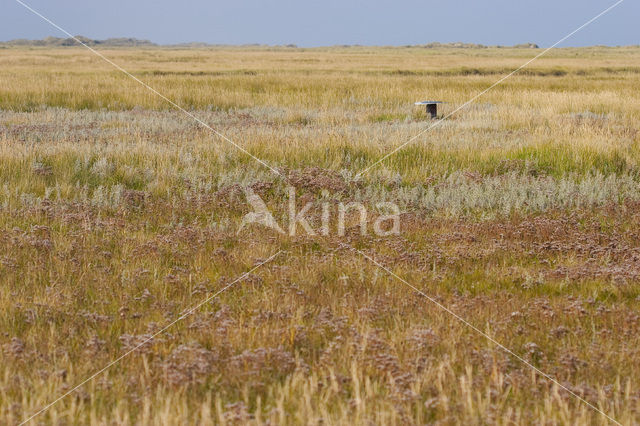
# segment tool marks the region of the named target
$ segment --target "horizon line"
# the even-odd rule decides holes
[[[300,45],[296,43],[281,43],[275,44],[255,42],[251,43],[218,43],[199,41],[195,41],[171,43],[158,43],[151,40],[125,36],[117,37],[109,37],[105,39],[93,39],[79,34],[74,37],[98,46],[102,44],[109,47],[234,47],[260,47],[301,49],[367,47],[388,48],[410,48],[414,47],[433,48],[479,49],[484,48],[506,48],[529,49],[540,49],[545,47],[533,42],[516,43],[512,45],[500,44],[487,44],[461,41],[449,42],[434,41],[418,44],[375,44],[345,43],[321,45]],[[0,40],[0,45],[9,45],[17,47],[81,47],[80,43],[69,37],[48,36],[40,39],[24,38],[17,38],[6,40]],[[605,44],[595,44],[580,46],[565,46],[558,49],[575,48],[579,49],[590,48],[621,48],[640,47],[640,44],[617,45]],[[36,43],[47,43],[47,41],[62,43],[60,44],[40,45]],[[61,44],[68,41],[70,44]],[[117,45],[118,41],[123,44]]]

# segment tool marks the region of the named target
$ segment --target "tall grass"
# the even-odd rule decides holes
[[[432,124],[412,102],[430,97],[447,101],[440,114],[449,112],[536,54],[523,49],[352,48],[320,49],[224,48],[214,49],[128,49],[104,51],[106,55],[286,175],[298,177],[300,202],[320,199],[326,182],[340,188],[323,201],[395,202],[402,208],[401,235],[384,238],[358,235],[356,221],[343,237],[284,237],[259,226],[237,233],[238,225],[249,209],[240,187],[252,185],[280,221],[287,214],[286,182],[82,49],[0,49],[0,424],[16,424],[281,248],[284,253],[35,419],[50,424],[428,424],[601,424],[605,418],[502,351],[343,244],[361,249],[625,425],[638,423],[640,408],[638,329],[640,250],[638,173],[640,49],[558,49],[431,130],[356,181],[357,173]]]

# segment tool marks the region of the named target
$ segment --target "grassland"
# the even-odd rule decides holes
[[[356,180],[355,174],[430,125],[412,102],[429,97],[449,101],[440,112],[446,114],[537,53],[526,49],[442,49],[353,47],[324,49],[251,48],[103,50],[105,55],[281,172],[274,174],[91,53],[79,48],[0,48],[0,424],[17,424],[276,252],[283,253],[34,419],[44,424],[300,424],[607,424],[605,417],[515,359],[359,254],[360,249],[624,425],[640,423],[640,229],[640,91],[640,48],[556,49]],[[359,234],[356,221],[350,222],[346,236],[284,236],[259,226],[237,233],[242,216],[249,211],[241,187],[252,187],[281,221],[287,211],[286,184],[295,182],[299,200],[358,201],[370,206],[385,199],[402,207],[401,234],[385,237]]]

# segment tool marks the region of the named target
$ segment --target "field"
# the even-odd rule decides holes
[[[443,100],[442,117],[541,51],[529,49],[456,49],[340,47],[311,49],[253,47],[193,49],[148,48],[100,50],[103,54],[250,153],[243,152],[84,48],[4,48],[0,48],[0,424],[18,424],[34,415],[33,424],[602,424],[640,422],[640,91],[640,48],[555,49],[380,163],[375,162],[433,124],[413,102],[425,99]],[[297,208],[310,201],[309,222],[318,231],[323,205],[331,209],[329,233],[288,235],[254,223],[238,231],[244,215],[251,211],[243,188],[253,188],[285,228],[289,206],[288,185],[296,187]],[[400,233],[383,236],[372,233],[375,216],[368,217],[367,232],[362,233],[356,212],[349,212],[344,235],[338,233],[335,212],[340,203],[359,202],[373,213],[381,200],[400,207]],[[535,372],[532,366],[554,378],[557,384]],[[119,361],[84,383],[113,360]]]

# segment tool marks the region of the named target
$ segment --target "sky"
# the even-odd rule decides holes
[[[436,42],[461,42],[491,45],[510,45],[532,42],[544,47],[551,45],[617,1],[614,0],[370,0],[182,0],[22,0],[70,33],[96,39],[115,37],[134,37],[164,44],[191,42],[205,42],[215,44],[294,44],[305,47],[351,44],[372,45],[403,45]],[[640,0],[625,0],[613,10],[559,46],[616,45],[640,45]],[[0,40],[23,38],[40,39],[48,36],[67,37],[13,0],[0,0]]]

